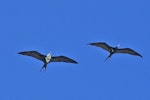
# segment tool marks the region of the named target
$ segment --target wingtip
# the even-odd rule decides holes
[[[78,64],[78,62],[74,61],[73,62],[74,64]]]
[[[86,45],[93,45],[93,43],[89,43]]]
[[[87,43],[87,45],[91,45],[91,43]]]
[[[20,54],[23,55],[25,53],[23,52],[19,52],[16,54]]]
[[[78,62],[75,62],[75,64],[78,64]]]
[[[142,58],[144,57],[142,55],[138,55]]]
[[[21,54],[21,52],[16,53],[19,54]]]
[[[137,56],[142,57],[140,58],[144,57],[138,53],[137,52]]]

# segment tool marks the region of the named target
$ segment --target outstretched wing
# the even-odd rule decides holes
[[[117,48],[116,53],[125,53],[138,56],[142,57],[142,55],[141,55],[135,51],[129,48],[124,48],[122,49],[118,49]]]
[[[39,53],[40,52],[34,51],[23,51],[25,52],[21,52],[17,53],[20,54],[33,57],[44,62],[45,60],[44,59],[46,56]]]
[[[52,57],[50,61],[51,62],[62,62],[75,63],[77,64],[77,62],[72,59],[69,58],[64,56],[54,56],[56,57]]]
[[[88,45],[92,45],[95,46],[100,47],[105,50],[109,52],[111,52],[111,49],[112,47],[103,42],[99,42],[95,43],[91,43]]]

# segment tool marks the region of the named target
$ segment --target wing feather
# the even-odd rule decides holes
[[[118,53],[125,53],[138,56],[142,57],[142,55],[141,55],[135,51],[129,48],[122,48],[124,49],[119,49],[115,52]]]
[[[76,64],[78,63],[74,60],[64,56],[54,56],[56,57],[52,57],[50,61],[51,62],[63,62],[72,63],[76,63]]]
[[[88,44],[91,45],[95,46],[100,47],[105,50],[109,52],[111,52],[111,49],[109,48],[113,48],[107,44],[103,42],[98,42],[96,43],[92,43]]]
[[[25,52],[21,52],[17,53],[20,54],[33,57],[44,62],[45,62],[44,58],[47,56],[43,55],[36,51],[23,51]]]

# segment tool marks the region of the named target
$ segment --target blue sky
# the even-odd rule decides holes
[[[150,23],[150,1],[148,0],[107,0],[73,0],[75,1],[67,0],[26,0],[22,1],[18,0],[0,0],[0,42],[1,50],[0,55],[1,55],[0,86],[0,99],[3,100],[150,100],[150,65],[149,61],[150,57],[149,37],[150,29],[149,31]],[[43,63],[33,58],[16,54],[21,51],[26,51],[28,50],[35,50],[45,54],[51,52],[53,56],[64,55],[76,60],[80,64],[56,63],[52,63],[48,65],[47,72],[40,72]],[[144,58],[122,54],[116,54],[106,62],[103,61],[108,55],[108,53],[102,49],[87,45],[87,44],[92,42],[106,42],[112,46],[121,45],[121,47],[129,47],[135,50],[141,54]]]

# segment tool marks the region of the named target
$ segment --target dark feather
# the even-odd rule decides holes
[[[44,62],[45,62],[45,59],[44,59],[46,56],[39,53],[40,52],[34,51],[26,51],[25,52],[21,52],[17,53],[20,54],[33,57]]]
[[[62,62],[75,63],[77,64],[77,62],[67,57],[63,56],[54,56],[56,57],[52,57],[50,61],[51,62]]]
[[[121,49],[117,49],[116,53],[125,53],[138,56],[142,57],[142,55],[141,55],[135,51],[129,48],[125,48]]]
[[[101,47],[103,49],[109,51],[107,52],[111,52],[111,47],[105,43],[103,42],[98,42],[96,43],[91,43],[88,45],[98,46],[96,47]]]

